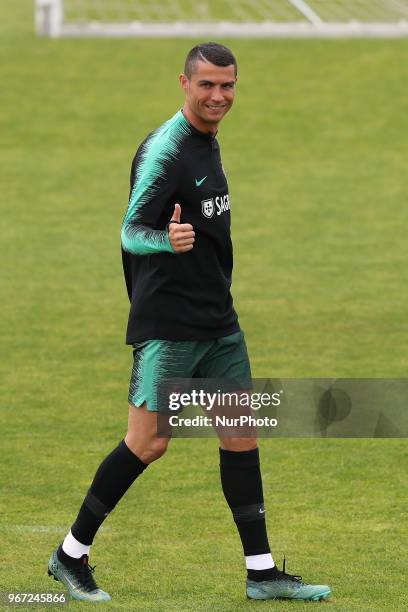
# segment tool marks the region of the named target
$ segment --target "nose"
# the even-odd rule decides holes
[[[222,91],[220,87],[214,87],[212,91],[211,101],[214,103],[222,103],[224,100],[224,96]]]

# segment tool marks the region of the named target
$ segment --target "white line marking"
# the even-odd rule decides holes
[[[0,524],[0,531],[12,532],[27,533],[61,533],[63,534],[68,532],[68,527],[55,526],[47,525],[38,525]],[[104,530],[106,532],[111,531],[111,528],[101,527],[100,530]]]

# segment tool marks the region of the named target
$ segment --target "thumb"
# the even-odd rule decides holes
[[[176,202],[173,215],[171,219],[171,221],[173,221],[179,223],[180,223],[181,215],[181,206],[177,203]]]

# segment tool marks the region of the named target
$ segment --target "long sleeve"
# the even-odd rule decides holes
[[[164,209],[171,200],[172,192],[169,185],[163,185],[156,180],[149,189],[140,187],[140,183],[135,183],[130,198],[127,212],[122,226],[121,235],[122,246],[124,250],[135,255],[147,255],[162,252],[174,252],[169,241],[167,227],[163,229],[156,229],[157,220]],[[147,202],[142,201],[147,198]]]
[[[121,239],[123,250],[135,255],[146,255],[163,252],[175,253],[168,238],[167,222],[163,227],[158,227],[159,219],[163,219],[163,214],[167,209],[169,213],[168,223],[175,202],[175,198],[180,172],[180,141],[184,131],[170,122],[149,136],[139,149],[133,162],[131,177],[131,190],[128,207],[123,223],[121,233]]]

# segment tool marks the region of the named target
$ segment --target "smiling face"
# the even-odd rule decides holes
[[[224,66],[217,66],[209,62],[197,60],[195,64],[195,68],[189,80],[184,74],[180,75],[180,82],[186,96],[183,112],[192,125],[201,131],[215,133],[221,120],[232,106],[235,94],[236,77],[234,65]]]

